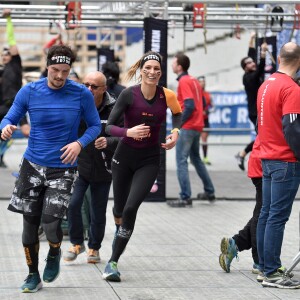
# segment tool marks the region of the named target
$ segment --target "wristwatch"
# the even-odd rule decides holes
[[[177,132],[179,136],[180,134],[180,129],[179,128],[175,128],[171,130],[171,133]]]

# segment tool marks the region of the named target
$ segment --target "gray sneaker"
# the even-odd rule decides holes
[[[251,272],[254,274],[259,274],[261,272],[259,268],[259,264],[253,263],[253,266]]]
[[[278,271],[264,278],[262,282],[262,286],[265,287],[275,287],[285,289],[299,289],[300,287],[300,282],[297,280],[293,280],[289,277],[285,276],[282,272],[278,272]]]
[[[66,253],[65,252],[64,259],[66,261],[74,261],[77,257],[77,256],[85,251],[85,246],[83,242],[81,245],[76,245],[72,244],[72,245]]]
[[[100,263],[101,259],[100,258],[99,252],[98,250],[90,249],[89,249],[88,253],[87,262],[90,263]]]
[[[170,207],[192,207],[193,202],[192,199],[188,198],[189,199],[180,199],[180,198],[176,200],[168,200],[167,203]]]
[[[212,202],[216,200],[215,194],[209,194],[205,192],[203,193],[198,193],[197,195],[197,199],[202,200],[210,200],[208,201]]]
[[[277,269],[277,273],[279,273],[283,276],[285,276],[289,278],[291,278],[295,275],[292,273],[286,274],[287,269],[283,266],[281,266],[281,267]],[[257,281],[261,283],[262,283],[265,278],[266,278],[262,271],[259,270],[259,272],[257,276]]]
[[[257,275],[257,282],[258,282],[262,283],[265,278],[264,274],[262,273],[264,272],[259,271],[259,273]]]

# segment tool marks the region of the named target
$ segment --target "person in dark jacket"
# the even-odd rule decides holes
[[[266,54],[268,47],[267,43],[262,43],[261,47],[260,56],[260,60],[258,65],[255,63],[257,55],[254,43],[255,41],[255,33],[253,33],[250,40],[249,45],[248,56],[241,60],[241,66],[244,71],[243,79],[243,83],[247,97],[248,107],[248,116],[254,127],[256,127],[257,115],[257,93],[260,86],[264,80],[265,66],[265,60]],[[251,141],[243,150],[239,152],[235,155],[239,168],[243,171],[245,170],[244,161],[247,154],[251,151],[253,147],[254,141]]]
[[[22,66],[21,59],[15,38],[14,33],[14,29],[11,17],[11,9],[4,9],[2,13],[2,17],[6,18],[6,36],[8,44],[8,47],[4,47],[4,48],[1,54],[3,67],[0,74],[1,78],[1,85],[0,108],[0,122],[8,112],[18,91],[19,91],[22,86]],[[4,151],[0,151],[0,167],[5,168],[7,167],[3,159],[4,153],[7,149],[10,143],[2,141],[0,145],[3,150]]]
[[[115,62],[111,62],[109,61],[104,64],[103,63],[102,70],[103,74],[106,76],[107,80],[107,91],[113,96],[117,99],[122,91],[123,90],[125,89],[125,86],[119,84],[120,70],[118,64]]]
[[[83,223],[81,211],[85,193],[89,187],[91,192],[90,211],[90,218],[87,263],[99,263],[100,259],[99,250],[104,237],[106,222],[106,210],[112,178],[111,171],[111,160],[119,140],[117,137],[111,137],[105,133],[106,122],[114,105],[116,100],[107,92],[106,79],[103,73],[96,71],[87,74],[82,83],[92,92],[94,99],[102,124],[102,131],[94,143],[90,143],[87,147],[82,150],[78,158],[78,168],[79,176],[75,183],[74,190],[68,210],[68,227],[71,246],[64,256],[64,261],[74,261],[80,253],[85,252]],[[79,136],[83,132],[86,126],[82,121],[79,131]]]

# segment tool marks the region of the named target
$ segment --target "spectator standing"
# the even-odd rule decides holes
[[[219,262],[222,269],[228,273],[230,272],[230,266],[232,261],[234,257],[237,257],[238,253],[242,251],[251,249],[252,253],[253,262],[252,273],[259,274],[259,262],[257,250],[256,232],[258,219],[260,212],[262,204],[262,172],[261,159],[259,158],[260,150],[260,146],[259,137],[257,136],[250,155],[248,162],[248,176],[251,180],[256,190],[256,195],[255,199],[256,201],[252,216],[245,226],[236,234],[233,237],[229,238],[224,237],[221,241],[221,253],[219,257]]]
[[[119,84],[120,70],[118,64],[115,62],[106,62],[102,67],[103,74],[106,76],[107,80],[107,89],[108,93],[115,97],[117,99],[122,91],[123,90],[125,89],[125,86]]]
[[[280,257],[285,225],[290,216],[294,200],[299,187],[300,179],[300,100],[300,88],[294,80],[297,71],[300,67],[300,46],[294,43],[290,42],[284,45],[280,50],[278,58],[279,67],[277,72],[274,73],[263,83],[258,92],[257,102],[258,122],[258,133],[260,140],[260,158],[262,159],[263,177],[263,203],[257,226],[257,246],[259,258],[259,268],[264,274],[264,278],[261,284],[265,287],[275,287],[288,289],[300,288],[300,282],[296,280],[291,280],[281,269],[281,261]]]
[[[209,129],[210,128],[209,119],[209,113],[212,112],[214,107],[213,104],[212,98],[209,92],[206,91],[206,81],[205,76],[199,76],[198,79],[201,86],[203,90],[203,95],[204,99],[203,103],[204,103],[203,115],[204,121],[204,131],[201,132],[202,147],[203,153],[203,162],[207,165],[211,165],[211,163],[208,158],[207,156],[208,150],[207,140],[208,140],[209,131],[205,131],[205,129]]]
[[[265,42],[261,45],[260,58],[258,66],[255,62],[257,56],[255,46],[255,33],[252,33],[249,44],[248,56],[241,60],[241,66],[244,71],[243,79],[243,83],[247,97],[248,109],[248,116],[255,129],[257,120],[257,93],[260,86],[264,80],[265,64],[265,59],[268,46]],[[252,151],[254,141],[251,141],[242,151],[237,153],[235,157],[236,157],[239,168],[243,171],[245,170],[244,162],[247,154]]]
[[[0,122],[6,114],[11,106],[17,93],[22,86],[22,66],[21,59],[14,34],[14,30],[13,23],[11,17],[11,9],[4,9],[2,15],[6,20],[6,35],[8,46],[3,48],[2,55],[2,59],[3,67],[1,79],[1,95],[2,103],[0,103]],[[0,157],[0,167],[5,168],[7,167],[3,159],[4,153]]]
[[[159,171],[160,157],[160,147],[168,150],[174,147],[178,139],[181,120],[181,109],[174,92],[158,85],[162,72],[161,65],[162,59],[159,53],[151,51],[144,54],[128,71],[128,80],[135,76],[138,69],[140,70],[140,84],[132,86],[122,91],[110,115],[106,129],[107,133],[113,136],[122,137],[112,160],[112,169],[114,200],[113,214],[115,219],[116,230],[112,254],[105,268],[103,279],[110,281],[121,281],[120,273],[117,266],[120,257],[129,241],[134,229],[138,209],[151,189]],[[160,143],[159,138],[160,128],[166,117],[166,111],[168,107],[171,109],[174,128],[166,138],[166,142]],[[124,128],[118,127],[118,121],[124,114]]]
[[[77,72],[73,69],[72,68],[69,74],[68,78],[76,82],[81,83],[81,80]]]
[[[94,97],[95,105],[97,109],[102,125],[101,133],[96,140],[80,152],[78,159],[78,168],[79,176],[76,180],[68,211],[68,224],[71,246],[64,256],[64,261],[74,261],[80,253],[85,252],[83,223],[81,211],[84,199],[84,195],[90,186],[91,197],[89,205],[90,224],[89,229],[87,263],[100,263],[100,258],[99,251],[105,233],[106,219],[106,210],[112,178],[111,171],[111,163],[112,157],[118,142],[120,138],[108,136],[105,132],[106,123],[116,101],[106,90],[106,78],[101,72],[95,71],[87,74],[83,80],[83,84],[90,90]],[[85,122],[81,122],[79,137],[83,134],[86,128]]]
[[[16,125],[27,111],[31,122],[31,128],[27,147],[22,160],[18,178],[8,207],[10,211],[23,214],[23,227],[22,240],[29,273],[21,289],[24,293],[37,292],[42,286],[38,268],[39,245],[38,230],[41,222],[49,244],[49,250],[43,275],[43,280],[48,283],[53,281],[58,277],[60,269],[61,245],[63,235],[61,227],[61,222],[66,213],[73,190],[73,185],[77,171],[77,157],[81,150],[97,137],[101,129],[101,124],[92,95],[87,88],[67,78],[69,74],[72,64],[75,60],[75,55],[69,47],[63,46],[54,46],[48,51],[47,59],[48,77],[26,85],[18,92],[12,106],[0,124],[1,138],[5,140],[11,138],[12,134],[16,129]],[[86,121],[88,127],[83,136],[78,139],[78,130],[81,117]]]
[[[209,200],[211,201],[215,199],[215,190],[212,182],[205,165],[200,157],[199,147],[200,135],[204,127],[203,110],[203,92],[198,80],[187,73],[190,66],[190,58],[183,53],[179,52],[174,56],[172,64],[173,72],[178,75],[177,79],[178,81],[177,96],[183,112],[182,117],[181,131],[180,138],[176,145],[176,153],[177,175],[181,190],[179,199],[177,200],[168,201],[167,204],[173,207],[184,207],[192,204],[191,194],[191,190],[188,167],[188,158],[190,157],[192,163],[199,177],[202,181],[204,186],[204,193],[199,193],[197,197],[202,200]]]

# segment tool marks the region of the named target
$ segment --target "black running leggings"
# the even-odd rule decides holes
[[[58,218],[48,215],[43,214],[42,216],[29,216],[23,215],[23,223],[22,244],[34,244],[38,242],[38,229],[40,224],[42,220],[42,226],[45,232],[47,240],[53,243],[61,243],[63,238],[63,234],[61,226],[62,219]]]
[[[251,179],[256,189],[256,202],[251,219],[248,222],[243,229],[238,232],[238,234],[234,235],[233,238],[235,241],[239,251],[242,251],[250,249],[252,250],[252,256],[253,260],[257,265],[259,262],[257,248],[256,235],[256,231],[258,220],[262,205],[262,177],[252,178]]]
[[[112,171],[114,198],[114,204],[113,213],[115,218],[122,218],[122,222],[121,227],[123,231],[130,232],[126,238],[117,235],[111,261],[117,261],[128,243],[130,236],[134,228],[137,212],[139,207],[149,193],[158,173],[160,157],[159,146],[156,146],[144,149],[136,149],[124,144],[120,142],[114,156],[112,164]]]
[[[38,265],[39,245],[38,230],[42,219],[43,228],[46,234],[50,247],[49,254],[53,255],[57,255],[59,250],[60,244],[63,238],[63,235],[61,227],[61,219],[48,215],[43,215],[41,216],[31,216],[23,215],[23,226],[22,241],[25,253],[26,259],[27,264],[29,268],[29,273],[33,273],[38,272]]]

